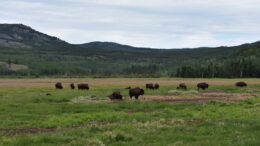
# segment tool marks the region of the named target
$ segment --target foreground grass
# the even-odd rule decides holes
[[[127,100],[123,102],[112,103],[105,97],[113,91],[121,91],[126,97],[127,91],[121,86],[93,86],[90,91],[74,91],[67,89],[59,91],[55,90],[51,87],[36,87],[0,88],[0,129],[14,129],[41,128],[45,129],[52,128],[53,131],[45,133],[11,133],[0,131],[0,145],[103,145],[145,145],[149,146],[154,145],[260,145],[260,98],[256,97],[232,104],[213,101],[205,104],[197,104],[193,103],[183,104],[173,104],[157,102],[144,102]],[[231,86],[214,86],[208,90],[223,90],[228,92],[237,93],[252,92],[259,93],[260,89],[260,85],[252,85],[245,89],[242,89]],[[160,90],[156,91],[146,91],[147,95],[169,94],[169,91],[174,90],[176,86],[162,86]],[[83,102],[76,100],[80,97],[89,97]],[[45,96],[48,92],[53,96]],[[190,87],[193,91],[196,87]]]

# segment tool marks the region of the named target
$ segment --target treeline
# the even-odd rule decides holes
[[[228,59],[227,59],[220,61],[211,61],[205,64],[199,64],[199,63],[191,65],[185,65],[177,69],[176,73],[174,76],[178,77],[189,78],[256,78],[260,77],[260,59],[256,57],[250,57],[246,58]]]
[[[45,65],[39,66],[36,68],[31,68],[27,70],[22,70],[16,71],[10,70],[6,68],[0,67],[0,76],[11,76],[32,77],[52,77],[50,76],[59,77],[95,77],[99,78],[108,77],[159,77],[163,76],[164,71],[161,69],[163,68],[158,65],[152,64],[134,64],[126,66],[125,66],[118,64],[114,64],[108,65],[104,64],[100,65],[84,67],[80,67],[80,65],[73,66],[71,64],[66,66],[64,65]]]
[[[14,77],[92,77],[102,78],[109,77],[172,77],[195,78],[231,78],[260,77],[260,43],[249,45],[245,45],[236,49],[223,47],[219,48],[183,49],[185,50],[152,50],[148,52],[109,51],[103,51],[94,49],[74,48],[72,52],[60,51],[63,50],[59,47],[46,50],[42,49],[30,49],[0,48],[0,62],[4,62],[9,65],[16,64],[26,65],[29,69],[16,71],[7,69],[9,67],[0,66],[0,77],[10,76]]]
[[[0,76],[11,76],[34,77],[48,77],[52,76],[59,77],[95,77],[99,78],[106,77],[170,77],[193,78],[260,78],[260,57],[248,57],[246,58],[227,59],[217,60],[210,60],[202,63],[200,62],[187,63],[187,64],[177,68],[176,70],[168,68],[162,64],[131,64],[129,65],[113,63],[97,64],[91,65],[91,63],[71,64],[70,63],[56,64],[52,63],[48,64],[41,64],[36,68],[32,66],[27,70],[12,71],[6,68],[0,67]]]

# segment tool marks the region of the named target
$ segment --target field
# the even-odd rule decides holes
[[[260,145],[260,79],[244,79],[242,80],[250,84],[245,88],[234,87],[234,83],[242,79],[168,79],[170,78],[149,79],[120,79],[4,79],[0,80],[0,145],[38,146],[55,145],[73,146],[88,145],[111,145],[120,146],[125,145],[130,146],[145,145],[143,146],[190,145],[231,145],[233,146]],[[139,100],[131,100],[128,95],[128,91],[125,87],[142,87],[149,82],[156,82],[160,84],[160,90],[145,90],[145,95],[141,96]],[[75,83],[88,82],[90,86],[90,91],[85,91],[71,90],[68,85],[73,82]],[[124,101],[110,101],[106,96],[114,91],[120,91],[124,96]],[[197,82],[207,81],[210,85],[209,89],[205,91],[198,91],[196,87]],[[188,91],[183,91],[176,90],[177,84],[184,82],[188,85]],[[56,90],[53,85],[57,82],[62,82],[65,87],[63,90]]]

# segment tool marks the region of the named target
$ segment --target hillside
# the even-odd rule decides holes
[[[20,24],[0,24],[0,62],[10,62],[28,66],[28,69],[15,71],[5,68],[0,68],[0,75],[38,76],[81,76],[104,77],[120,76],[129,77],[150,77],[171,76],[175,76],[177,69],[185,65],[197,65],[195,64],[205,65],[214,60],[222,60],[225,58],[236,58],[236,56],[251,56],[259,52],[259,43],[247,44],[235,47],[200,48],[188,49],[159,49],[141,48],[118,44],[111,42],[94,42],[83,44],[70,44],[57,38],[37,31],[27,26]]]
[[[244,44],[239,46],[231,47],[232,48],[236,50],[230,55],[229,55],[222,57],[219,59],[214,58],[207,61],[207,63],[201,64],[197,62],[195,65],[187,64],[183,65],[177,69],[176,76],[181,77],[190,77],[188,78],[197,77],[201,77],[212,78],[216,77],[221,78],[234,78],[255,77],[259,78],[260,76],[260,42],[257,42],[249,44]]]
[[[21,70],[26,70],[29,68],[27,66],[19,64],[12,63],[10,64],[6,62],[0,62],[0,68],[4,68],[10,70],[16,71]]]
[[[34,48],[52,45],[62,44],[66,44],[67,43],[55,37],[50,36],[37,31],[29,27],[22,24],[1,24],[0,31],[0,45],[1,47],[18,48]]]
[[[246,44],[239,46],[238,52],[234,54],[234,56],[238,56],[247,57],[252,56],[259,57],[260,59],[260,41],[258,42],[257,42],[250,44]]]
[[[120,51],[137,52],[147,52],[152,50],[149,48],[139,48],[126,45],[124,45],[112,42],[91,42],[89,43],[81,44],[80,46],[84,48],[97,48],[105,50],[114,51]]]

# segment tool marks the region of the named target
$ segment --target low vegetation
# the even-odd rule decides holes
[[[145,145],[149,146],[156,145],[254,145],[260,145],[259,136],[260,138],[260,93],[259,78],[253,81],[249,79],[244,80],[249,83],[248,87],[238,88],[232,83],[238,80],[207,80],[210,84],[209,88],[205,91],[198,91],[196,85],[188,79],[182,80],[187,83],[188,90],[177,90],[178,83],[170,84],[162,79],[156,81],[162,83],[159,90],[145,90],[145,95],[141,96],[139,100],[130,100],[127,90],[123,88],[130,86],[138,86],[145,89],[145,84],[139,84],[138,80],[116,79],[116,81],[124,81],[114,85],[109,85],[106,79],[103,80],[104,84],[100,84],[95,80],[89,80],[90,90],[87,91],[71,90],[68,84],[64,85],[64,89],[60,90],[55,89],[53,81],[45,79],[40,81],[30,80],[31,84],[25,84],[26,86],[19,86],[0,87],[0,145],[66,145],[70,146],[77,145]],[[175,99],[213,98],[205,102],[187,101],[178,103],[173,100],[161,100],[165,97]],[[112,101],[106,96],[115,91],[119,91],[124,97],[124,101]],[[40,82],[49,83],[42,86],[33,86]],[[160,97],[160,100],[151,100],[148,99],[155,97]],[[66,84],[77,80],[66,80]],[[9,81],[11,86],[14,81]],[[7,81],[1,81],[2,84]]]

